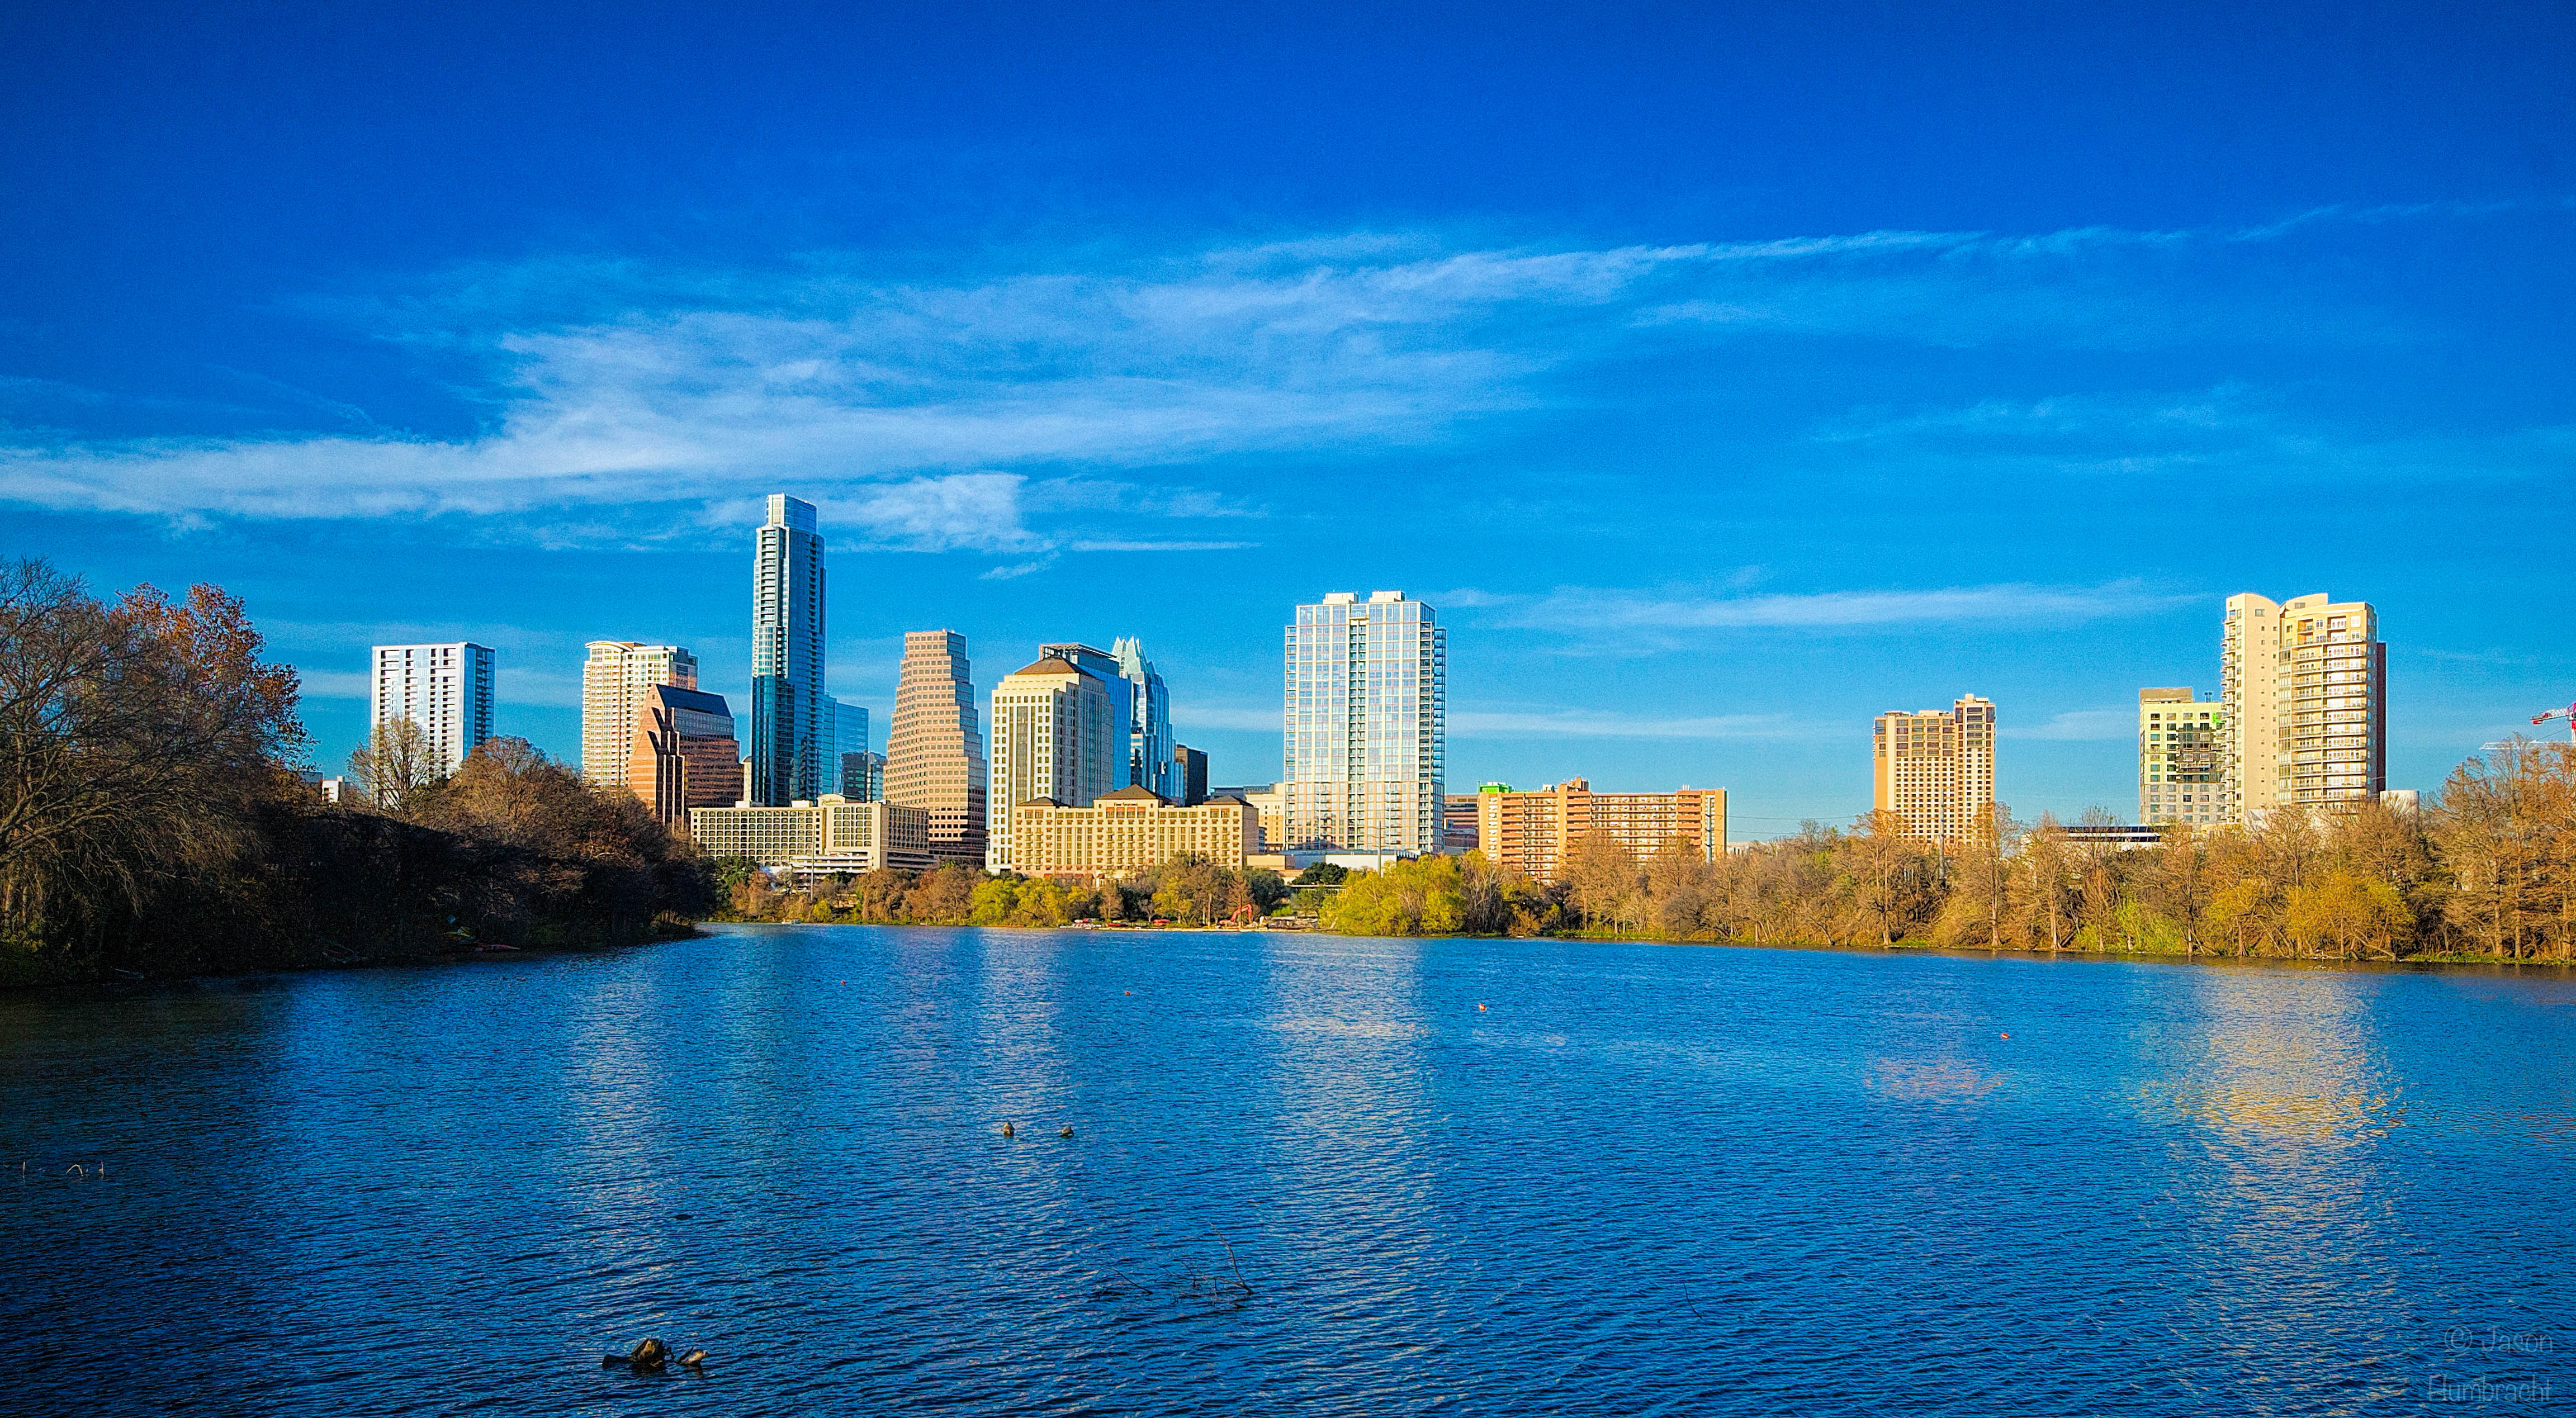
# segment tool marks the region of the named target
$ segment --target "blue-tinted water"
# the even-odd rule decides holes
[[[2550,1411],[2576,1397],[2575,982],[2551,977],[2132,965],[1542,942],[1395,942],[1283,936],[756,928],[628,952],[185,987],[0,997],[2,1412],[204,1410],[811,1413],[937,1406],[967,1412],[2316,1413]],[[714,1353],[704,1378],[602,1371],[597,1356],[651,1333]]]

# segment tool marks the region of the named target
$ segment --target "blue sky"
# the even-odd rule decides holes
[[[1280,627],[1322,591],[1398,588],[1436,604],[1452,631],[1450,780],[1731,787],[1739,836],[1865,810],[1870,716],[1982,692],[2001,706],[2000,794],[2021,812],[2134,811],[2132,707],[2140,685],[2215,686],[2220,601],[2239,590],[2372,599],[2391,643],[2391,783],[2432,788],[2461,756],[2576,693],[2564,605],[2576,564],[2576,18],[2564,6],[2312,7],[1459,7],[1271,13],[1142,7],[452,7],[400,17],[313,6],[18,8],[0,26],[0,550],[46,555],[103,589],[209,580],[239,591],[304,679],[321,761],[360,738],[369,643],[471,636],[501,650],[501,729],[574,754],[581,642],[604,636],[687,643],[717,692],[745,693],[751,524],[771,490],[815,500],[830,544],[832,688],[886,713],[904,629],[963,630],[985,686],[1047,639],[1142,636],[1219,782],[1276,772]]]

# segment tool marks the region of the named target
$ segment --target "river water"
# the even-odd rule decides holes
[[[2563,1410],[2576,1400],[2576,982],[2563,975],[2229,967],[1545,942],[811,927],[747,928],[622,952],[0,997],[0,1218],[0,1411],[518,1412],[1783,1413],[2492,1413]],[[597,1361],[649,1334],[711,1351],[706,1373],[642,1377]]]

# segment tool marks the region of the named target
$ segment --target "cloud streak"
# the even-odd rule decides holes
[[[1515,628],[1552,629],[1582,638],[1597,639],[1633,632],[1662,633],[1713,630],[1859,630],[1953,623],[2069,623],[2150,614],[2197,597],[2153,591],[2137,581],[2123,580],[2087,587],[2013,583],[1917,590],[1833,591],[1795,594],[1711,595],[1565,586],[1536,597],[1477,593],[1492,623]]]
[[[191,518],[473,517],[540,543],[583,544],[699,535],[752,484],[805,489],[870,546],[1024,556],[1061,551],[1210,549],[1207,537],[1094,527],[1062,474],[1086,469],[1091,500],[1123,501],[1165,524],[1255,512],[1188,485],[1138,486],[1213,456],[1380,451],[1448,439],[1477,423],[1551,406],[1564,368],[1761,331],[1860,333],[1922,345],[2018,341],[2110,347],[2184,340],[2254,318],[2228,301],[2178,311],[2134,257],[2283,240],[2319,224],[2467,214],[2427,209],[2324,209],[2255,229],[2157,232],[2088,228],[2026,236],[1901,231],[1598,250],[1456,250],[1432,237],[1362,234],[935,281],[889,279],[868,255],[830,252],[760,269],[657,268],[641,262],[544,261],[454,270],[396,291],[314,308],[457,369],[467,400],[489,414],[475,436],[436,440],[380,430],[323,393],[293,392],[337,427],[305,434],[106,441],[22,434],[0,452],[0,499],[42,507]]]

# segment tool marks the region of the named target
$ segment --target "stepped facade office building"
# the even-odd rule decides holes
[[[2386,648],[2377,635],[2375,609],[2367,602],[2335,602],[2322,592],[2279,603],[2249,593],[2228,598],[2222,637],[2221,805],[2227,821],[2258,827],[2276,808],[2320,806],[2376,798],[2385,788]]]
[[[1937,845],[1968,844],[1993,825],[1996,712],[1993,703],[1975,695],[1962,695],[1948,712],[1935,709],[1883,714],[1874,726],[1874,808],[1898,815],[1909,835]]]
[[[689,691],[697,688],[697,661],[687,649],[672,645],[650,645],[629,641],[589,641],[583,671],[581,774],[593,785],[628,785],[634,740],[648,693],[656,686],[675,686]]]
[[[1286,632],[1283,742],[1286,848],[1291,851],[1335,851],[1415,855],[1441,849],[1444,794],[1446,638],[1432,607],[1395,591],[1375,591],[1364,602],[1354,593],[1331,593],[1317,603],[1299,606]]]
[[[474,750],[493,736],[495,650],[470,642],[373,646],[373,671],[370,683],[370,725],[381,726],[398,719],[411,721],[419,727],[445,773],[454,773]]]
[[[824,546],[812,504],[786,495],[769,496],[766,522],[755,535],[749,794],[755,804],[778,805],[819,796],[838,777],[836,705],[825,696],[825,599]]]
[[[928,851],[937,861],[981,864],[986,860],[987,772],[984,742],[964,636],[950,630],[907,632],[884,773],[884,801],[926,811]]]

